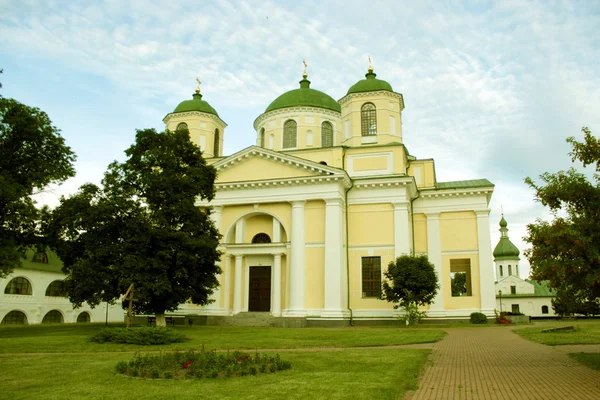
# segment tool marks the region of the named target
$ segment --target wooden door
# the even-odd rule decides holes
[[[249,276],[249,311],[260,312],[270,312],[271,285],[271,266],[251,266]]]

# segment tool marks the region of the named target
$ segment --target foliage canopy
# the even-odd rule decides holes
[[[524,252],[530,262],[532,278],[539,281],[548,279],[550,288],[556,289],[559,295],[563,292],[571,292],[581,299],[596,299],[600,296],[600,143],[589,129],[583,127],[584,141],[579,143],[573,136],[566,140],[572,147],[570,154],[572,162],[580,161],[584,167],[591,166],[596,168],[591,181],[581,172],[572,167],[566,171],[560,171],[556,173],[544,173],[540,177],[543,183],[538,185],[529,177],[524,180],[535,192],[535,199],[549,208],[553,215],[552,222],[539,220],[527,226],[527,236],[523,239],[532,246]]]
[[[0,97],[0,278],[12,272],[13,268],[20,265],[20,258],[24,256],[27,247],[41,245],[39,227],[40,211],[35,207],[35,203],[31,196],[51,184],[60,183],[75,175],[74,163],[76,157],[60,135],[60,131],[54,126],[46,113],[36,108],[27,106],[13,99]]]
[[[135,285],[133,310],[137,313],[154,313],[161,315],[187,301],[202,305],[210,303],[209,297],[218,285],[217,276],[221,271],[217,264],[220,254],[217,248],[220,236],[209,217],[209,212],[194,205],[198,198],[210,200],[214,197],[215,170],[202,159],[201,149],[191,142],[188,130],[158,133],[154,129],[137,130],[136,141],[126,152],[127,158],[124,163],[114,162],[110,164],[104,176],[101,187],[91,184],[83,185],[76,194],[69,198],[62,198],[48,226],[50,236],[56,239],[52,245],[64,263],[65,284],[69,298],[78,307],[85,301],[94,306],[103,301],[113,301],[126,292],[131,283]]]

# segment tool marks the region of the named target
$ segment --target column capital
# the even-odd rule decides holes
[[[478,218],[488,217],[490,213],[490,210],[488,209],[484,209],[486,210],[475,210],[475,212]]]
[[[440,212],[426,212],[424,213],[425,215],[427,220],[435,220],[439,219],[440,215]]]
[[[297,208],[304,208],[305,204],[306,204],[306,200],[296,200],[294,201],[290,201],[292,207]]]
[[[211,206],[211,208],[214,213],[221,213],[224,207],[225,206],[219,205],[215,205]]]
[[[407,202],[392,202],[391,204],[393,205],[394,209],[399,210],[408,210],[409,206],[409,203]]]
[[[242,260],[244,256],[242,255],[235,255],[236,262],[238,260]]]
[[[324,199],[326,204],[326,205],[330,206],[329,205],[333,206],[338,205],[340,206],[344,204],[344,200],[341,198],[331,198],[327,199]]]

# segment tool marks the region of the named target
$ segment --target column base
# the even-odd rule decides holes
[[[283,311],[282,316],[285,317],[306,317],[307,315],[307,311],[305,310],[293,310],[287,309]]]
[[[350,312],[347,310],[343,310],[339,309],[337,310],[322,310],[321,314],[320,315],[321,318],[336,319],[348,319],[350,316]]]

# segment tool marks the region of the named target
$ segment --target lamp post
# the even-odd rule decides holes
[[[497,292],[499,293],[500,305],[500,314],[502,314],[502,291],[500,290]]]

